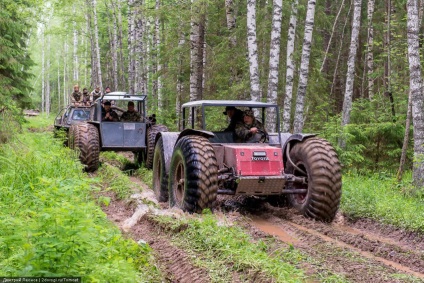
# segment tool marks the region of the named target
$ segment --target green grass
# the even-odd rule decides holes
[[[159,273],[154,265],[150,247],[146,245],[139,245],[135,242],[122,236],[118,228],[113,225],[92,198],[92,193],[97,184],[84,173],[75,153],[63,147],[60,141],[52,139],[52,133],[35,130],[47,125],[42,118],[36,117],[28,127],[33,132],[17,135],[13,142],[0,146],[0,276],[81,276],[85,282],[154,282],[161,279]]]
[[[242,228],[235,226],[231,227],[219,225],[214,215],[204,214],[201,219],[188,219],[188,218],[177,220],[173,218],[164,216],[154,218],[164,226],[168,226],[170,230],[175,230],[172,234],[175,243],[196,258],[195,263],[199,266],[204,267],[208,270],[213,282],[231,282],[232,272],[239,272],[242,281],[250,278],[242,278],[244,274],[260,274],[268,278],[272,278],[273,282],[303,282],[305,278],[304,272],[294,266],[302,260],[302,255],[296,250],[290,247],[277,250],[271,252],[267,243],[261,240],[255,240],[245,232]],[[177,227],[186,227],[186,229],[180,229]],[[179,230],[183,230],[176,233],[174,233]]]
[[[341,205],[341,209],[343,213],[353,218],[364,217],[371,218],[381,222],[414,231],[424,232],[424,209],[422,196],[417,194],[413,194],[407,181],[399,185],[394,179],[383,174],[379,174],[369,177],[360,176],[352,174],[345,174],[343,177],[343,191]],[[405,177],[410,180],[410,175]]]

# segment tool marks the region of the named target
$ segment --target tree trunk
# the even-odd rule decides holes
[[[258,51],[256,31],[256,0],[247,0],[247,33],[248,55],[249,60],[250,82],[250,91],[251,99],[255,101],[261,101],[260,88],[259,70],[258,61]]]
[[[311,48],[312,36],[314,25],[314,20],[316,1],[314,0],[309,0],[305,22],[304,42],[303,43],[301,62],[300,70],[299,83],[297,94],[294,122],[293,128],[295,133],[301,133],[303,129],[304,119],[304,100],[305,100],[307,84],[309,72],[309,67]]]
[[[76,21],[73,21],[73,79],[75,83],[78,83],[79,77],[79,72],[78,67],[79,69],[78,62],[78,33],[76,25]],[[73,6],[73,13],[74,17],[76,17],[75,6],[74,4]]]
[[[42,70],[41,73],[42,77],[41,81],[42,83],[41,108],[41,112],[44,113],[45,113],[45,39],[44,32],[45,30],[43,25],[41,33],[42,49],[42,56],[41,60],[42,60],[41,66]]]
[[[284,132],[289,132],[290,130],[292,98],[294,77],[295,63],[293,59],[293,55],[295,44],[295,37],[297,21],[297,12],[298,0],[294,0],[292,3],[292,9],[289,26],[288,32],[287,51],[287,59],[286,78],[285,95],[283,111],[282,130]]]
[[[190,75],[190,101],[200,100],[202,97],[203,61],[204,32],[204,23],[202,22],[204,19],[204,11],[201,11],[202,0],[192,0],[192,12],[191,27],[190,40],[191,44]]]
[[[130,94],[134,94],[135,66],[134,50],[135,38],[135,31],[134,27],[135,25],[134,0],[128,0],[128,90]]]
[[[139,94],[142,90],[143,80],[142,82],[143,64],[143,52],[144,48],[143,46],[144,24],[144,19],[143,21],[144,16],[142,12],[142,0],[134,3],[135,4],[133,11],[134,23],[133,21],[134,27],[134,32],[133,30],[134,35],[133,42],[134,47],[133,48],[134,71],[133,78],[133,94]]]
[[[349,54],[348,61],[348,67],[346,77],[346,86],[344,98],[342,117],[342,127],[350,123],[350,113],[352,109],[352,101],[354,81],[355,69],[355,59],[357,51],[360,25],[361,15],[361,0],[354,0],[354,10],[352,26],[352,32],[351,37]],[[345,140],[341,139],[341,147],[344,147]]]
[[[367,48],[366,55],[367,69],[368,91],[368,97],[371,101],[373,98],[374,94],[373,87],[374,89],[373,68],[374,61],[373,54],[373,43],[374,35],[373,37],[374,32],[372,20],[373,15],[375,6],[375,0],[368,0],[367,14],[368,20],[368,25]]]
[[[58,51],[57,56],[57,60],[58,64],[57,71],[57,79],[58,91],[57,89],[58,97],[58,112],[60,112],[61,108],[61,93],[60,76],[60,54]]]
[[[282,0],[274,0],[274,5],[272,23],[271,40],[270,51],[269,66],[268,87],[267,102],[272,103],[277,103],[277,95],[279,72],[280,46],[281,38],[282,7]],[[276,127],[276,115],[275,108],[269,108],[267,112],[267,129],[272,132],[275,132]]]
[[[384,44],[385,53],[387,54],[386,61],[385,59],[384,74],[385,96],[389,98],[391,106],[393,120],[395,117],[395,113],[393,97],[391,91],[391,23],[392,5],[391,0],[386,0],[386,28]]]
[[[117,14],[116,9],[114,5],[112,5],[112,12],[113,10],[112,19],[112,25],[113,23],[112,32],[112,41],[111,39],[112,45],[111,55],[112,59],[112,71],[113,87],[115,90],[119,90],[120,86],[119,87],[118,75],[119,77],[118,70],[118,27],[117,22],[118,20],[116,16]]]
[[[229,31],[230,35],[230,39],[229,40],[230,44],[230,48],[234,48],[236,46],[237,40],[236,42],[236,37],[234,33],[234,31],[236,27],[236,19],[234,13],[234,1],[232,0],[225,0],[226,15],[227,23],[227,27]]]
[[[424,156],[424,129],[423,102],[422,81],[420,60],[419,47],[419,26],[418,19],[417,0],[407,0],[407,30],[408,56],[410,75],[410,88],[412,99],[412,111],[414,147],[413,181],[417,188],[422,188],[424,185],[424,164],[423,160]]]
[[[50,47],[50,35],[48,35],[47,38],[47,53],[48,53],[46,65],[47,65],[46,78],[46,83],[45,100],[45,104],[46,104],[45,108],[47,117],[49,117],[50,113],[50,100],[51,102],[50,95],[50,56],[51,52]]]
[[[67,40],[67,36],[65,39],[64,48],[64,59],[63,76],[63,100],[65,108],[66,106],[69,102],[69,98],[67,94],[66,85],[66,81],[67,63],[67,58],[68,48],[66,40]]]
[[[102,78],[101,64],[99,43],[98,34],[97,14],[96,7],[97,7],[96,2],[96,0],[92,0],[93,14],[94,32],[94,36],[96,55],[96,62],[97,76],[98,84],[100,87],[100,89],[103,89]]]
[[[411,121],[412,107],[412,101],[411,92],[409,92],[408,101],[408,107],[405,125],[405,131],[401,155],[399,168],[397,174],[397,181],[401,181],[403,176],[404,170],[405,161],[406,161],[407,150],[409,143],[409,138]]]

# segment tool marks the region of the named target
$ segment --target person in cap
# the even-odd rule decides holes
[[[83,101],[83,96],[81,92],[79,91],[79,87],[78,85],[74,85],[73,90],[73,94],[72,92],[70,96],[71,100],[71,103],[77,106],[79,106]]]
[[[117,113],[111,109],[111,102],[109,101],[105,101],[103,105],[104,105],[104,107],[102,113],[102,121],[119,121],[119,117]]]
[[[133,101],[129,101],[128,104],[128,110],[124,112],[121,116],[121,121],[127,121],[136,122],[140,122],[141,120],[141,115],[135,109],[134,103]]]
[[[261,122],[256,119],[252,110],[244,110],[243,122],[237,123],[235,131],[236,137],[242,142],[252,143],[259,142],[266,142],[268,135],[264,127]]]
[[[90,104],[90,94],[89,96],[88,90],[87,88],[83,88],[82,97],[83,106],[84,105],[89,106]]]
[[[93,102],[97,99],[100,98],[102,94],[100,90],[100,86],[97,85],[94,90],[90,93],[90,101]]]
[[[224,131],[235,131],[235,130],[237,123],[242,122],[243,120],[243,112],[239,109],[233,106],[226,106],[225,111],[222,113],[225,115],[230,119],[230,122],[228,126]]]

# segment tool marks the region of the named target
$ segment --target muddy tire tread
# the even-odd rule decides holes
[[[320,221],[331,222],[335,216],[339,206],[342,192],[341,187],[341,166],[336,153],[334,149],[328,141],[318,138],[311,138],[302,142],[295,144],[290,153],[293,162],[301,161],[307,167],[309,184],[308,189],[308,194],[305,201],[302,205],[296,204],[293,198],[289,198],[294,207],[298,208],[306,216]],[[288,173],[293,173],[294,168],[288,163],[287,165]]]
[[[99,156],[100,152],[99,135],[98,129],[94,125],[86,123],[80,123],[82,124],[75,125],[74,129],[70,133],[70,139],[73,143],[71,148],[75,150],[79,149],[79,158],[81,163],[85,165],[85,171],[89,172],[93,172],[97,170],[99,166]]]
[[[153,160],[154,156],[155,144],[156,135],[160,132],[168,132],[168,128],[164,125],[163,125],[157,124],[159,125],[153,125],[147,129],[146,146],[146,155],[145,166],[148,170],[153,168]]]
[[[159,202],[164,202],[168,201],[168,172],[166,172],[165,162],[164,149],[163,140],[161,136],[157,142],[155,146],[154,156],[153,161],[153,190]]]
[[[170,204],[172,206],[176,205],[173,189],[174,176],[176,164],[176,156],[182,158],[185,163],[185,196],[183,200],[183,207],[179,207],[186,211],[200,213],[204,209],[208,208],[213,209],[216,202],[218,186],[218,168],[214,150],[209,141],[204,137],[189,135],[180,139],[175,146],[170,168],[169,194]]]

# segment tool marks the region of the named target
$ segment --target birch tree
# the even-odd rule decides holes
[[[135,40],[134,25],[135,25],[134,20],[134,0],[128,0],[128,16],[127,14],[128,22],[128,90],[130,94],[134,94],[134,79],[135,81],[134,74],[135,70],[134,49]]]
[[[94,33],[95,50],[96,54],[96,62],[97,76],[98,84],[100,87],[100,89],[103,89],[102,78],[101,63],[100,58],[100,52],[98,30],[97,17],[97,13],[96,8],[97,10],[97,5],[96,0],[92,0],[93,15]]]
[[[143,84],[143,64],[144,44],[143,39],[145,28],[145,17],[142,11],[142,7],[143,3],[142,1],[136,1],[133,10],[133,15],[134,19],[133,24],[133,33],[134,39],[133,37],[134,42],[132,42],[133,46],[133,59],[134,63],[133,84],[133,93],[136,94],[142,92]]]
[[[412,100],[412,115],[413,127],[414,149],[413,174],[413,179],[414,183],[418,188],[422,188],[424,185],[424,118],[423,111],[424,101],[422,87],[422,81],[420,60],[419,47],[419,30],[418,15],[417,0],[407,0],[407,29],[408,57],[410,77],[410,88]]]
[[[261,97],[260,92],[259,65],[258,64],[258,51],[256,31],[256,0],[247,0],[247,34],[248,56],[249,63],[250,81],[250,91],[251,99],[255,101],[260,101]]]
[[[161,74],[162,66],[160,62],[161,60],[160,56],[161,42],[160,23],[161,25],[159,12],[160,8],[160,0],[156,0],[156,3],[155,8],[157,15],[156,14],[155,24],[156,44],[156,56],[157,74],[156,78],[157,82],[157,92],[158,104],[158,108],[161,112],[163,106],[162,95],[162,85]]]
[[[360,27],[361,13],[361,8],[362,0],[354,0],[354,9],[352,25],[352,29],[349,54],[348,61],[348,67],[346,77],[346,86],[344,98],[342,117],[342,127],[350,123],[350,113],[352,109],[352,101],[354,81],[355,69],[355,61],[358,45],[359,31]],[[344,148],[344,142],[345,142],[342,138],[340,141],[340,146]]]
[[[304,113],[304,102],[306,94],[307,84],[309,72],[309,65],[311,49],[313,28],[314,28],[314,21],[316,1],[314,0],[309,0],[308,3],[307,12],[305,22],[305,29],[301,60],[299,79],[299,83],[297,93],[295,113],[293,129],[294,133],[298,133],[302,132],[303,128],[304,118],[303,111]]]
[[[284,102],[282,120],[282,132],[289,132],[291,123],[290,124],[292,100],[293,87],[294,75],[295,63],[293,59],[293,55],[295,44],[295,40],[297,20],[297,12],[298,0],[294,0],[292,3],[291,13],[289,26],[288,33],[287,50],[286,61],[287,62],[286,73],[285,97]]]
[[[282,7],[282,0],[273,0],[273,12],[272,25],[271,38],[270,51],[269,66],[268,87],[267,102],[272,103],[277,103],[277,95],[279,72],[280,46],[281,38]],[[273,132],[275,131],[276,117],[275,108],[269,108],[267,112],[267,129]]]
[[[46,27],[42,26],[41,31],[42,50],[41,59],[41,69],[42,67],[41,74],[42,78],[41,79],[42,87],[41,92],[42,90],[41,101],[41,112],[44,113],[45,113],[45,70],[45,38],[44,34],[45,32],[45,28]]]
[[[204,33],[204,23],[202,22],[204,19],[203,13],[205,12],[201,10],[202,0],[192,0],[192,7],[190,41],[191,46],[190,53],[190,101],[194,101],[202,98],[203,61]]]
[[[232,0],[225,0],[226,16],[227,23],[227,27],[230,33],[230,37],[229,41],[230,43],[230,47],[233,48],[235,47],[237,42],[236,37],[234,33],[234,29],[236,28],[236,19],[234,13],[234,1]]]
[[[373,91],[374,86],[373,71],[374,73],[373,67],[374,63],[373,52],[374,32],[372,20],[375,6],[375,0],[368,0],[367,11],[368,24],[367,41],[366,57],[367,69],[368,91],[368,97],[371,101],[372,100],[374,95],[374,89]]]
[[[79,78],[79,72],[78,67],[79,69],[78,60],[78,37],[77,24],[75,20],[73,20],[73,78],[74,82],[78,82]],[[75,18],[76,16],[75,3],[73,6],[73,14]]]
[[[51,100],[50,87],[50,56],[51,52],[50,47],[50,35],[47,35],[47,53],[48,53],[46,65],[46,79],[45,102],[45,108],[47,117],[49,117],[50,113],[50,108],[51,108],[50,104]]]

